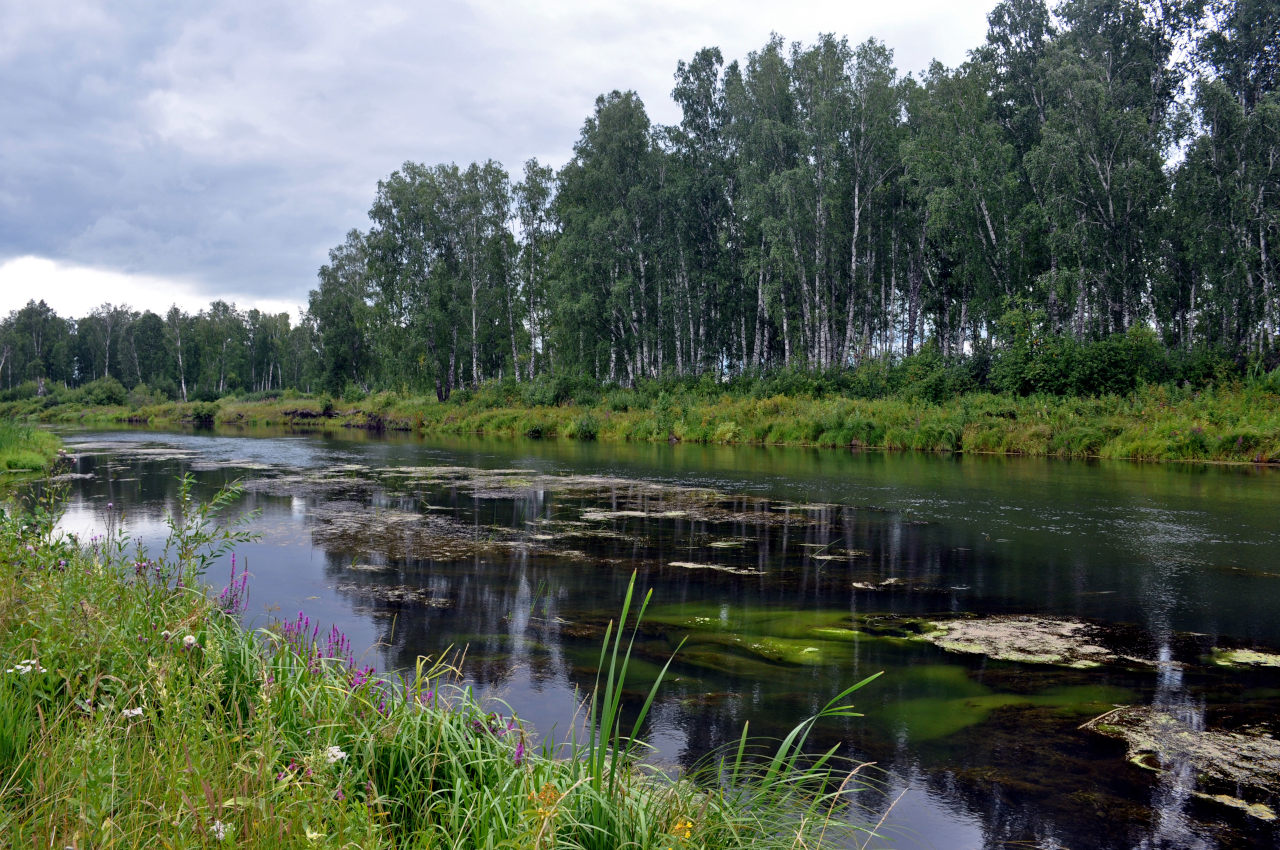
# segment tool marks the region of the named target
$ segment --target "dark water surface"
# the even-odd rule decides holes
[[[814,745],[843,744],[848,754],[875,763],[863,804],[885,823],[878,846],[957,848],[1197,848],[1277,846],[1274,826],[1198,796],[1196,775],[1173,764],[1162,775],[1127,763],[1125,744],[1079,727],[1116,705],[1156,705],[1197,726],[1270,729],[1280,704],[1280,668],[1225,669],[1207,662],[1213,647],[1280,651],[1280,471],[1256,468],[1083,462],[763,448],[417,439],[353,434],[340,437],[259,432],[94,431],[64,435],[77,460],[65,528],[88,535],[122,512],[130,534],[156,547],[183,471],[195,473],[202,495],[241,478],[261,541],[237,549],[252,573],[248,621],[259,625],[300,611],[345,629],[366,660],[385,670],[412,667],[417,657],[465,645],[467,677],[482,693],[505,700],[540,732],[562,736],[574,727],[581,692],[593,683],[603,625],[616,613],[633,569],[655,594],[636,658],[638,695],[682,638],[686,638],[645,733],[663,761],[687,766],[737,738],[745,721],[754,734],[780,736],[849,684],[882,669],[885,675],[855,698],[866,717],[822,724]],[[947,651],[913,637],[918,623],[962,614],[1073,617],[1104,626],[1131,661],[1091,669],[1009,662]],[[227,580],[222,564],[206,577],[216,588]]]

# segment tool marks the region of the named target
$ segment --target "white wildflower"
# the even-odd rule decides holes
[[[195,636],[191,635],[186,635],[183,639],[183,644],[184,648],[189,649],[193,648],[197,642]]]
[[[337,746],[329,746],[326,751],[326,759],[329,764],[332,764],[346,758],[348,754],[339,747]]]
[[[215,840],[220,842],[225,840],[228,830],[227,825],[219,820],[214,820],[210,827],[210,833]]]
[[[33,673],[41,673],[47,671],[39,663],[37,659],[27,659],[16,663],[14,667],[6,669],[5,673],[16,673],[22,675]]]
[[[135,707],[122,710],[122,716],[125,718],[134,718],[142,716],[144,709],[141,707]]]

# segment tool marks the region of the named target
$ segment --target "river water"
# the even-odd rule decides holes
[[[753,735],[779,737],[849,684],[881,670],[884,676],[853,697],[864,716],[821,723],[811,743],[865,762],[857,817],[883,824],[869,846],[960,848],[1224,848],[1280,845],[1274,825],[1196,793],[1224,793],[1166,752],[1153,772],[1128,763],[1125,743],[1080,726],[1117,706],[1153,706],[1192,728],[1273,732],[1280,701],[1280,667],[1227,668],[1209,662],[1214,649],[1280,650],[1280,469],[762,448],[577,443],[562,441],[431,440],[354,433],[337,436],[273,432],[77,431],[63,434],[75,459],[64,529],[88,536],[116,520],[153,551],[162,543],[182,472],[191,472],[202,496],[235,479],[247,490],[233,512],[258,511],[250,523],[261,539],[236,549],[251,574],[247,625],[305,614],[345,630],[365,660],[384,670],[411,669],[417,657],[465,647],[465,679],[487,698],[503,701],[545,737],[563,739],[581,724],[580,697],[593,684],[604,626],[617,612],[633,571],[653,595],[633,663],[636,700],[684,638],[644,732],[658,762],[686,768],[736,740],[747,721]],[[948,651],[916,637],[928,622],[970,616],[1081,621],[1105,634],[1114,661],[1087,670]],[[1269,791],[1237,786],[1226,793],[1277,807]],[[227,581],[227,564],[217,564],[205,578],[216,589]]]

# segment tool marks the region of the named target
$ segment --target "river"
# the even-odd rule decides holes
[[[259,512],[249,522],[261,538],[236,550],[252,575],[246,626],[305,613],[345,630],[364,659],[385,671],[412,668],[417,657],[465,647],[464,676],[486,698],[503,701],[545,737],[564,738],[581,722],[580,696],[594,681],[603,627],[618,610],[632,572],[654,595],[635,651],[636,699],[684,637],[645,730],[656,761],[686,768],[736,740],[748,720],[753,735],[779,737],[849,684],[881,670],[884,676],[853,697],[863,717],[821,723],[811,741],[867,763],[856,817],[883,824],[870,846],[957,848],[1215,848],[1278,846],[1275,825],[1196,794],[1222,792],[1166,752],[1151,771],[1126,761],[1126,743],[1081,725],[1120,705],[1155,707],[1190,727],[1271,733],[1280,703],[1280,667],[1225,667],[1210,662],[1216,649],[1280,651],[1280,469],[745,447],[423,439],[352,432],[336,436],[265,431],[178,432],[109,430],[63,433],[74,459],[64,529],[87,536],[116,521],[152,551],[162,544],[181,473],[192,472],[204,497],[235,479],[247,490],[233,513]],[[1107,641],[1107,663],[1086,668],[952,651],[918,637],[932,622],[959,617],[1001,618],[1004,623],[1083,623]],[[1269,792],[1246,788],[1230,794],[1277,807]],[[227,580],[227,564],[217,564],[205,578],[216,590]]]

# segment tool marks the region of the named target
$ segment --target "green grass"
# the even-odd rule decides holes
[[[629,655],[623,633],[636,627],[631,594],[601,653],[602,679],[592,697],[588,740],[537,750],[521,725],[478,703],[447,664],[423,659],[406,678],[387,681],[357,667],[339,633],[316,633],[304,619],[249,633],[224,609],[236,607],[235,589],[215,597],[200,587],[205,557],[244,538],[216,524],[227,498],[203,507],[185,498],[186,519],[173,521],[164,554],[137,553],[115,532],[87,546],[54,533],[57,511],[50,503],[11,506],[0,520],[0,790],[0,832],[7,846],[145,847],[630,848],[724,848],[865,845],[872,836],[850,824],[847,814],[856,797],[852,772],[827,755],[804,755],[805,736],[822,715],[848,716],[850,688],[760,759],[746,740],[700,775],[673,778],[638,761],[640,721],[623,730],[620,707]]]
[[[0,422],[0,473],[28,471],[41,471],[49,468],[57,457],[60,442],[57,437],[50,433],[33,427],[6,422]]]
[[[47,408],[26,402],[0,403],[0,414],[52,422],[106,423],[139,421],[161,426],[195,422],[198,416],[221,425],[288,425],[322,429],[365,428],[454,435],[481,433],[494,436],[623,441],[825,446],[937,452],[975,452],[1070,458],[1103,458],[1167,461],[1280,462],[1280,381],[1271,377],[1196,390],[1169,385],[1145,385],[1128,394],[1093,397],[1017,396],[972,392],[939,402],[904,393],[876,398],[850,397],[829,393],[762,396],[740,388],[731,393],[713,382],[656,384],[641,390],[597,391],[582,403],[567,397],[558,404],[529,404],[538,394],[509,382],[459,392],[444,405],[432,398],[381,393],[353,402],[336,402],[326,397],[163,405],[139,408],[59,405]]]

